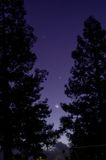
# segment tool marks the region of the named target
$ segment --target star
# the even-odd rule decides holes
[[[59,107],[58,103],[57,105],[56,103],[55,108],[57,108],[58,110]]]

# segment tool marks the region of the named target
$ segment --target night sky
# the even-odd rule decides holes
[[[71,57],[71,53],[73,49],[75,49],[76,45],[76,41],[77,35],[81,35],[83,28],[83,22],[91,15],[95,17],[100,23],[101,21],[102,27],[106,29],[106,0],[25,0],[25,8],[27,12],[27,23],[31,25],[34,29],[34,32],[38,39],[34,47],[34,50],[38,58],[37,61],[36,65],[41,69],[45,69],[49,72],[49,76],[47,77],[47,81],[43,84],[44,88],[44,91],[42,92],[42,96],[46,98],[48,98],[48,103],[52,109],[52,113],[51,117],[49,121],[50,122],[54,123],[56,129],[59,125],[59,117],[60,117],[65,114],[59,106],[60,102],[66,102],[66,103],[70,101],[70,99],[68,99],[64,93],[64,85],[68,82],[69,74],[71,68],[73,64],[72,58]]]

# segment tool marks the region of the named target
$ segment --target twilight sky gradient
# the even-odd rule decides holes
[[[36,43],[34,48],[35,52],[36,53],[38,58],[37,62],[37,66],[41,69],[46,69],[49,71],[49,75],[47,80],[44,84],[44,86],[43,97],[47,97],[48,98],[48,102],[53,112],[49,122],[53,122],[55,124],[55,128],[58,128],[59,122],[59,117],[64,114],[60,107],[54,106],[62,102],[68,102],[69,100],[64,93],[64,84],[66,84],[68,80],[70,70],[72,65],[71,52],[76,46],[76,41],[77,35],[82,33],[83,25],[83,23],[88,16],[93,15],[97,20],[101,22],[103,28],[106,28],[106,0],[25,0],[25,8],[27,12],[27,21],[34,29],[35,35],[37,35],[38,39],[37,43]]]

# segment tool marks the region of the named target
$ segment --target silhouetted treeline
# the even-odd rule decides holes
[[[77,44],[76,48],[72,53],[72,57],[74,61],[74,65],[71,70],[70,77],[68,82],[65,86],[65,94],[71,99],[69,104],[62,103],[62,109],[69,114],[61,118],[61,129],[66,131],[69,139],[71,151],[71,160],[106,160],[106,30],[102,29],[101,25],[95,18],[90,16],[84,23],[83,35],[77,37]]]
[[[47,100],[41,100],[41,92],[43,88],[42,85],[48,73],[44,70],[40,70],[35,68],[36,55],[33,52],[31,48],[36,41],[36,36],[33,35],[33,31],[32,27],[27,24],[24,17],[25,15],[23,0],[0,0],[0,147],[3,154],[4,160],[14,160],[12,159],[26,160],[30,157],[36,160],[36,157],[42,155],[42,149],[45,145],[47,147],[55,143],[56,137],[56,133],[52,129],[53,125],[48,125],[46,120],[50,115],[51,112],[47,103]]]
[[[37,69],[35,64],[36,60],[36,56],[32,49],[33,45],[36,41],[36,37],[33,33],[33,28],[26,23],[25,19],[24,0],[0,0],[0,149],[3,154],[3,160],[28,160],[29,157],[35,160],[40,156],[44,156],[43,148],[54,144],[58,136],[58,132],[53,130],[53,125],[47,123],[47,118],[50,116],[51,112],[47,103],[47,100],[41,100],[41,92],[43,88],[42,84],[46,78],[48,71]],[[69,115],[61,118],[61,124],[60,131],[66,131],[70,144],[70,155],[69,159],[74,160],[76,159],[81,160],[105,160],[106,158],[106,108],[106,31],[102,28],[100,23],[93,17],[89,17],[84,23],[83,35],[77,37],[77,47],[72,53],[72,57],[74,61],[74,65],[70,73],[70,77],[68,82],[65,86],[65,94],[71,99],[69,104],[62,103],[62,109]]]

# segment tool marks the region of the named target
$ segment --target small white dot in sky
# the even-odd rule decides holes
[[[57,108],[58,110],[59,107],[58,103],[57,105],[56,103],[55,108]]]

